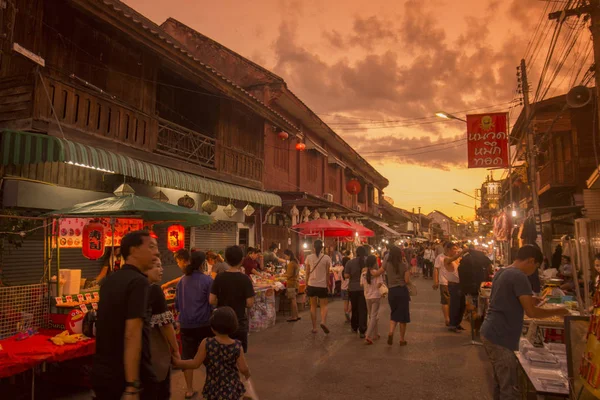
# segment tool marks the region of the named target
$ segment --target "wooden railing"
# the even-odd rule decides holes
[[[256,181],[262,181],[263,164],[263,160],[254,155],[230,148],[224,147],[220,147],[220,171]]]
[[[71,128],[120,141],[152,151],[156,144],[157,119],[111,100],[108,96],[104,96],[92,90],[88,90],[74,85],[45,76],[42,82],[38,77],[35,89],[34,118],[53,123],[58,119],[61,124]],[[56,114],[56,119],[53,114],[52,105]]]
[[[161,153],[187,161],[196,164],[211,168],[215,168],[215,151],[216,139],[209,136],[178,125],[166,120],[159,119],[158,127],[157,152]]]

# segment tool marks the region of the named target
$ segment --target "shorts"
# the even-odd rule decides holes
[[[308,286],[307,289],[307,295],[309,298],[313,297],[317,297],[321,299],[326,298],[327,298],[329,293],[327,288],[316,287]]]
[[[287,288],[286,291],[286,295],[287,299],[292,300],[296,299],[298,291],[298,289],[294,288]]]
[[[194,328],[181,328],[181,338],[182,352],[181,356],[182,360],[189,360],[194,358],[202,341],[206,338],[215,336],[209,325],[204,327]]]
[[[341,292],[341,296],[342,300],[346,301],[349,300],[349,294],[348,290],[342,290]]]
[[[450,303],[450,293],[447,285],[440,285],[440,290],[441,304],[444,305],[449,305]]]

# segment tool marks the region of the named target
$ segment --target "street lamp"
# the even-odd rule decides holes
[[[435,113],[435,115],[440,118],[447,119],[452,119],[461,121],[466,123],[467,121],[464,119],[460,118],[448,113],[441,111]]]
[[[473,209],[473,207],[462,204],[461,203],[453,202],[453,204],[460,206],[467,207],[465,208]]]

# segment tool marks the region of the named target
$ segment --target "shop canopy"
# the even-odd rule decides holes
[[[42,163],[47,162],[62,162],[82,167],[89,168],[108,173],[113,173],[135,178],[153,185],[215,196],[269,206],[281,206],[282,202],[280,197],[275,194],[218,181],[179,171],[139,160],[103,149],[52,136],[23,132],[4,130],[0,141],[0,164],[4,166]]]
[[[323,234],[326,237],[349,237],[354,235],[356,233],[349,226],[342,223],[344,221],[332,220],[318,219],[316,220],[310,221],[298,224],[293,226],[292,229],[298,231],[307,236],[315,236]]]
[[[363,237],[372,237],[376,234],[371,230],[355,222],[342,220],[340,222],[350,227],[353,231],[354,232],[358,233],[358,236]]]
[[[391,237],[400,237],[403,235],[402,234],[389,227],[387,223],[382,222],[372,218],[368,218],[371,222],[385,230],[387,235]]]
[[[73,207],[52,212],[46,215],[54,217],[101,217],[138,216],[146,221],[163,222],[181,222],[193,226],[207,225],[213,222],[213,218],[193,210],[129,193],[128,195],[118,196],[77,204]]]

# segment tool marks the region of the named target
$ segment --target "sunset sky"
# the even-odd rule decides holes
[[[473,206],[473,200],[451,190],[456,188],[472,194],[490,172],[484,169],[466,169],[466,141],[457,141],[465,132],[465,125],[458,121],[444,121],[433,117],[436,111],[443,110],[464,118],[466,112],[510,111],[514,123],[520,108],[509,109],[516,87],[516,67],[522,58],[541,18],[558,3],[535,0],[464,0],[460,1],[426,0],[261,0],[250,1],[229,0],[124,0],[159,25],[170,16],[283,77],[292,91],[297,95],[391,182],[384,194],[394,199],[396,206],[408,209],[421,206],[424,213],[437,209],[455,217],[473,218],[473,211],[452,202]],[[547,52],[540,51],[531,66],[530,76],[535,83]],[[439,141],[456,143],[429,147]],[[587,31],[581,35],[584,43],[590,39]],[[495,171],[495,177],[499,179],[503,171]]]

